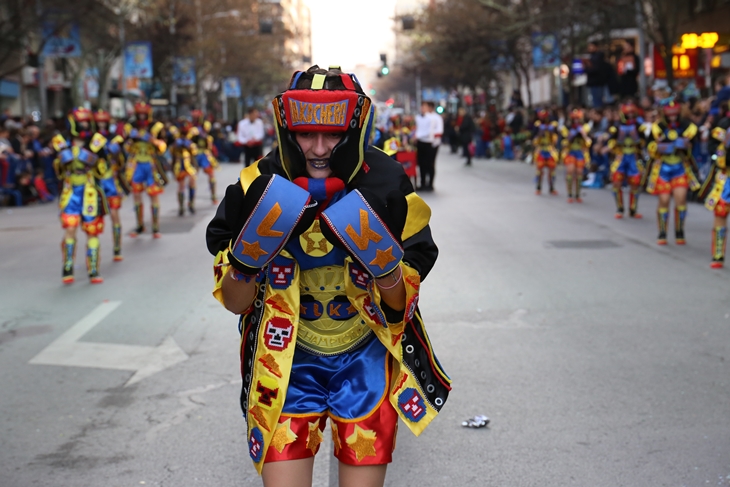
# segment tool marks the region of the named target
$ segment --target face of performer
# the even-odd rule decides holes
[[[329,159],[335,146],[341,141],[342,134],[334,132],[297,132],[296,139],[307,161],[307,171],[310,177],[317,179],[322,179],[331,176],[332,171],[329,165]]]
[[[430,112],[429,106],[428,103],[424,102],[421,105],[421,114],[424,115],[425,115]]]
[[[252,122],[259,118],[259,111],[257,110],[252,110],[248,115],[250,121]]]

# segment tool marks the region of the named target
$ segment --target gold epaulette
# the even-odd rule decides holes
[[[245,194],[250,186],[257,177],[261,175],[261,173],[258,168],[258,160],[256,162],[245,168],[241,170],[239,177],[241,186]]]
[[[52,138],[51,143],[52,146],[55,151],[58,152],[68,147],[68,144],[64,137],[60,134],[57,134]]]
[[[93,153],[97,153],[106,146],[107,140],[103,135],[99,133],[95,133],[90,142],[89,143],[89,147]]]
[[[720,141],[721,142],[725,142],[726,137],[727,135],[727,131],[721,127],[715,127],[711,132],[711,136],[716,140]]]
[[[421,230],[427,226],[430,220],[431,210],[424,200],[414,192],[412,192],[405,197],[408,205],[408,209],[406,221],[402,235],[402,240],[404,241],[421,231]]]
[[[693,123],[690,123],[683,133],[683,137],[690,139],[694,138],[698,131],[698,127]]]
[[[663,131],[661,127],[658,122],[657,124],[656,121],[652,126],[652,136],[653,136],[655,140],[659,140],[663,138]]]
[[[156,122],[150,129],[150,134],[154,137],[158,137],[163,128],[164,128],[164,124],[161,122]]]

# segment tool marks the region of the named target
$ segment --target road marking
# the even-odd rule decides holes
[[[81,338],[119,306],[122,301],[112,301],[102,303],[90,313],[79,321],[28,362],[32,364],[99,368],[135,371],[134,375],[125,383],[126,387],[187,359],[188,355],[180,348],[171,336],[166,337],[158,347],[128,345],[105,343],[79,342]]]

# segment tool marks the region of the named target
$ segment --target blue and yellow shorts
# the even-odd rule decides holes
[[[121,207],[122,193],[117,185],[116,181],[114,177],[108,177],[100,180],[100,185],[107,199],[110,209],[117,209]]]
[[[670,194],[674,188],[681,187],[687,188],[689,185],[688,177],[683,163],[670,164],[662,162],[656,185],[655,194]]]
[[[132,189],[134,193],[142,193],[145,189],[149,195],[157,195],[163,193],[163,187],[159,186],[154,176],[154,172],[155,170],[150,162],[137,162],[132,179]]]
[[[316,454],[322,441],[327,418],[331,421],[335,457],[341,462],[351,465],[378,465],[391,463],[397,427],[397,414],[388,399],[388,391],[391,378],[390,354],[376,337],[372,336],[366,344],[355,350],[332,356],[318,356],[297,348],[294,355],[292,371],[284,405],[277,427],[277,431],[268,449],[265,461],[272,462],[308,458]]]
[[[81,223],[83,231],[91,235],[97,235],[102,233],[103,229],[103,216],[101,213],[101,203],[98,204],[96,215],[84,215],[83,210],[85,185],[75,185],[71,187],[71,194],[65,206],[61,207],[60,218],[61,218],[62,228],[73,228],[78,227]]]
[[[635,153],[629,153],[627,154],[623,154],[618,165],[613,173],[612,178],[614,182],[622,182],[625,178],[630,185],[639,185],[641,181],[641,173]]]

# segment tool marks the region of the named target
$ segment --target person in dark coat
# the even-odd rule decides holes
[[[466,165],[471,165],[471,154],[470,147],[476,127],[472,117],[467,113],[465,108],[462,107],[458,109],[457,117],[455,121],[454,128],[458,137],[459,143],[462,148],[463,152],[462,156],[467,158]]]
[[[599,50],[599,46],[597,42],[591,42],[588,47],[590,58],[586,62],[585,70],[587,75],[587,85],[591,94],[593,107],[600,108],[603,106],[603,98],[609,79],[609,67],[606,61],[604,52]]]
[[[638,84],[637,79],[641,65],[639,58],[634,51],[634,47],[630,42],[626,41],[623,47],[623,52],[621,57],[618,62],[619,86],[619,93],[622,98],[634,98],[638,90]]]

